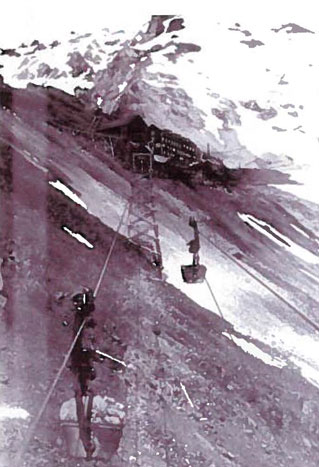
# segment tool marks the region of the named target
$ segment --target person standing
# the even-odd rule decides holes
[[[193,239],[186,244],[189,246],[189,252],[193,254],[193,266],[198,266],[199,264],[199,253],[200,247],[199,232],[198,228],[197,223],[194,217],[190,217],[189,221],[189,225],[194,229],[194,239]]]
[[[74,346],[71,356],[71,370],[74,374],[76,378],[76,388],[75,393],[76,409],[79,426],[79,434],[85,450],[87,460],[91,459],[96,447],[92,439],[91,422],[93,399],[93,393],[89,387],[90,381],[94,380],[96,376],[95,369],[93,363],[97,358],[94,346],[95,341],[94,330],[96,323],[92,316],[95,309],[93,290],[86,287],[82,292],[73,296],[72,300],[75,312],[73,330],[74,337],[77,335],[79,330],[85,321],[83,328]]]

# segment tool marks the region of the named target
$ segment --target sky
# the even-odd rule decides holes
[[[109,26],[128,29],[141,25],[141,19],[146,22],[151,14],[180,14],[191,17],[198,26],[196,34],[202,36],[209,33],[209,25],[217,21],[240,22],[249,23],[257,28],[273,27],[284,22],[298,22],[319,30],[318,4],[317,0],[306,0],[302,2],[294,0],[269,0],[265,1],[247,0],[233,0],[213,1],[199,0],[194,2],[163,0],[155,5],[152,1],[143,0],[112,2],[105,0],[57,0],[51,2],[40,0],[11,0],[2,5],[2,18],[0,33],[0,43],[7,47],[20,42],[35,39],[53,39],[73,29],[77,32]]]
[[[297,175],[304,183],[303,187],[293,188],[299,195],[316,201],[319,197],[316,175],[319,171],[319,133],[317,129],[317,111],[319,104],[319,20],[317,0],[270,0],[264,1],[248,0],[198,1],[194,2],[162,0],[159,4],[144,0],[113,2],[106,0],[56,0],[50,3],[39,0],[11,0],[2,7],[2,21],[0,31],[0,47],[9,48],[37,39],[46,43],[64,37],[72,31],[79,33],[92,32],[107,27],[114,31],[118,29],[135,32],[148,21],[152,14],[181,14],[185,19],[188,29],[188,39],[202,46],[203,53],[201,67],[211,78],[211,88],[229,99],[240,100],[256,99],[261,106],[278,106],[293,102],[299,109],[298,123],[302,123],[305,134],[292,131],[293,119],[286,115],[277,120],[276,125],[289,129],[284,134],[272,130],[271,123],[258,122],[252,112],[246,112],[238,132],[242,142],[254,153],[259,154],[266,151],[290,155],[300,164],[304,166],[304,170]],[[266,46],[250,48],[239,42],[245,38],[241,33],[228,30],[239,22],[241,27],[250,31],[254,39],[262,41]],[[291,22],[296,23],[315,32],[317,34],[288,34],[284,32],[276,33],[270,30]],[[290,85],[278,87],[278,82],[283,75]]]

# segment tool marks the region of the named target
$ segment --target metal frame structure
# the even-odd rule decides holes
[[[154,267],[156,271],[156,276],[162,280],[162,256],[159,237],[159,230],[155,215],[156,211],[154,203],[152,176],[152,167],[153,153],[134,153],[132,158],[133,170],[143,176],[138,178],[132,184],[132,192],[128,211],[127,228],[129,241],[137,245],[143,252],[146,256],[148,260]],[[144,161],[146,165],[138,165],[137,161],[140,159]]]

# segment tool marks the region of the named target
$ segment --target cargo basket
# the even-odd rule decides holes
[[[104,458],[110,459],[116,452],[119,446],[120,440],[121,440],[123,427],[121,425],[105,424],[96,424],[92,423],[92,435],[96,448],[92,456],[94,458],[103,455]],[[86,458],[86,453],[79,434],[79,427],[77,423],[72,421],[68,422],[64,421],[61,424],[69,456],[76,458]]]

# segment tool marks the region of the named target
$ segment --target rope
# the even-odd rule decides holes
[[[292,310],[297,314],[305,321],[314,329],[319,332],[319,326],[302,312],[299,310],[292,304],[287,300],[280,294],[254,274],[245,267],[238,261],[230,255],[224,251],[212,240],[205,235],[201,234],[202,237],[204,238],[226,257],[233,262],[255,280],[280,300]]]
[[[37,416],[31,426],[23,444],[16,457],[14,466],[21,467],[20,461],[27,448],[28,445],[31,440],[32,436],[37,425],[47,405],[49,400],[64,369],[72,352],[78,338],[81,333],[84,326],[86,322],[86,319],[84,319],[76,335],[73,340],[71,345],[55,378],[48,392],[46,397],[43,402]]]
[[[222,319],[225,319],[220,307],[215,296],[211,287],[206,277],[205,280],[205,281],[207,285],[213,299],[220,315]]]
[[[123,223],[125,214],[128,208],[128,203],[126,203],[126,204],[116,231],[110,248],[108,253],[99,278],[93,294],[94,298],[96,298],[98,292],[100,287],[110,259],[121,227]]]
[[[206,277],[205,280],[205,281],[208,288],[216,306],[219,313],[221,317],[221,318],[225,320],[224,316],[214,293]],[[228,333],[230,339],[234,342],[233,338],[231,333]]]
[[[14,466],[20,467],[21,463],[21,459],[25,452],[31,440],[32,436],[39,421],[48,403],[66,365],[68,361],[76,343],[81,333],[86,322],[86,319],[84,319],[76,334],[59,370],[45,398],[36,418],[30,427],[27,435],[23,444],[16,457]],[[101,273],[94,292],[94,297],[96,297],[108,264],[116,242],[118,234],[123,222],[125,213],[127,209],[128,204],[126,204],[125,208],[122,215],[116,232],[107,256]]]

